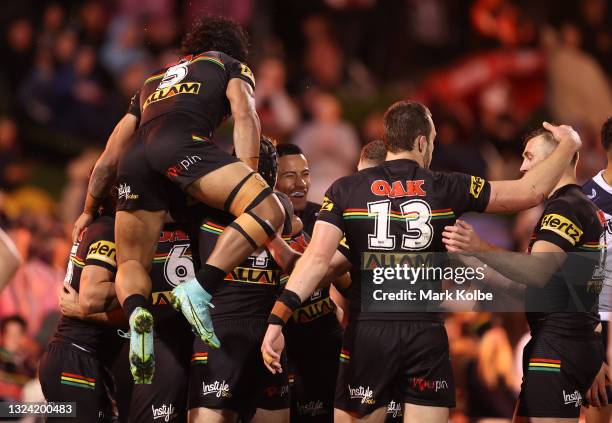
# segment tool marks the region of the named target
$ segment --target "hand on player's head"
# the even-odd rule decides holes
[[[569,142],[573,144],[575,151],[579,150],[582,144],[580,137],[576,131],[572,127],[568,125],[561,125],[557,126],[547,122],[543,122],[543,127],[552,133],[555,138],[561,142]]]

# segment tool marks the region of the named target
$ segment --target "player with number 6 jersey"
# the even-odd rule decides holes
[[[384,254],[444,251],[442,240],[443,227],[452,223],[464,212],[508,212],[531,207],[539,203],[558,181],[565,166],[580,145],[579,136],[569,129],[558,129],[561,142],[555,152],[533,172],[516,181],[489,182],[474,176],[433,172],[429,170],[436,132],[429,110],[418,102],[397,102],[387,110],[384,118],[386,161],[383,165],[367,169],[338,180],[328,190],[309,246],[292,273],[289,281],[271,313],[268,330],[262,345],[262,354],[269,369],[274,372],[283,370],[278,360],[283,343],[282,327],[292,313],[310,294],[324,273],[339,242],[345,234],[351,257],[353,283],[349,292],[351,307],[348,327],[345,332],[336,392],[335,409],[336,421],[358,421],[367,416],[368,421],[384,421],[387,406],[393,394],[399,394],[406,407],[405,414],[420,422],[448,422],[449,408],[454,406],[454,385],[449,356],[447,335],[439,313],[379,313],[361,312],[361,289],[372,282],[362,277],[362,253]]]

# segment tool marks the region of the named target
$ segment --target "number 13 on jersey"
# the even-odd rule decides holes
[[[414,251],[426,249],[431,243],[433,236],[433,228],[431,224],[431,209],[428,203],[420,199],[413,199],[399,204],[400,211],[391,211],[391,200],[385,200],[368,203],[368,214],[375,217],[375,221],[374,234],[368,234],[368,245],[370,249],[389,250],[396,250],[396,235],[391,234],[391,221],[403,221],[406,227],[401,239],[401,249],[405,250]]]

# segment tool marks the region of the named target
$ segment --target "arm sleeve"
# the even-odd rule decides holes
[[[344,234],[345,230],[343,216],[347,194],[342,186],[342,179],[335,182],[328,190],[323,200],[317,221],[323,221],[332,224],[340,229]]]
[[[446,196],[456,215],[459,216],[466,212],[472,211],[482,213],[486,208],[489,202],[491,191],[490,183],[481,177],[459,173],[440,173],[442,183],[446,192]]]
[[[250,84],[252,88],[255,89],[255,80],[254,75],[250,68],[245,64],[238,61],[227,56],[229,58],[225,64],[228,77],[228,81],[234,78],[239,78]]]
[[[346,258],[350,261],[351,260],[350,255],[350,251],[345,235],[341,240],[338,246],[338,251]]]
[[[127,112],[129,114],[131,114],[137,117],[140,122],[141,115],[140,104],[140,90],[134,94],[131,99],[130,102]]]
[[[116,259],[116,249],[114,239],[114,228],[113,221],[109,219],[108,221],[94,222],[87,231],[81,243],[86,247],[85,258],[85,266],[90,265],[95,265],[103,267],[115,273],[117,268]]]
[[[547,206],[534,234],[536,241],[540,240],[547,241],[560,247],[565,251],[571,250],[575,246],[582,244],[584,232],[582,227],[571,207],[567,202],[558,200],[550,202]]]

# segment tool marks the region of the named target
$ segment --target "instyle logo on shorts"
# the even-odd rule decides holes
[[[411,386],[413,389],[417,389],[422,392],[426,390],[430,390],[436,392],[443,389],[448,389],[448,384],[446,380],[429,380],[422,378],[411,378]]]
[[[158,408],[156,408],[153,404],[151,405],[153,417],[153,420],[163,419],[163,421],[168,422],[176,417],[176,414],[174,413],[175,409],[172,403],[168,406],[165,404]]]
[[[297,402],[298,412],[301,415],[317,416],[318,415],[328,414],[327,410],[324,409],[322,400],[318,400],[316,401],[312,401],[304,403]]]
[[[166,175],[171,178],[176,177],[184,171],[186,172],[190,166],[198,162],[202,161],[202,157],[195,155],[191,156],[187,156],[178,163],[172,166],[166,170]]]
[[[392,400],[388,405],[386,414],[391,416],[394,418],[403,416],[402,407],[401,403],[398,403]]]
[[[139,195],[137,194],[132,194],[131,192],[131,188],[129,185],[125,184],[120,184],[118,187],[118,197],[119,199],[132,200],[138,199]]]
[[[579,391],[575,390],[573,393],[567,394],[566,393],[564,389],[563,391],[564,405],[569,405],[574,403],[575,407],[580,407],[582,404],[582,397]]]
[[[373,398],[373,391],[368,387],[370,386],[365,387],[361,386],[354,388],[352,388],[349,383],[348,388],[351,399],[360,399],[362,404],[373,404],[376,402]]]
[[[203,383],[203,388],[202,395],[204,396],[212,394],[219,398],[222,397],[230,398],[232,395],[229,391],[229,386],[224,379],[222,382],[216,381],[210,384]]]

